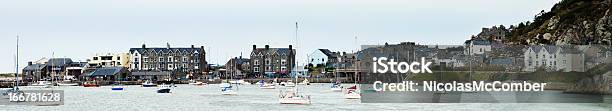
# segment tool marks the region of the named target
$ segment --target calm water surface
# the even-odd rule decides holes
[[[611,98],[606,96],[608,103],[592,104],[560,103],[536,103],[538,104],[527,103],[435,103],[360,103],[360,100],[352,100],[344,99],[341,93],[337,92],[333,92],[329,90],[329,84],[315,84],[307,86],[299,86],[301,92],[312,96],[312,105],[299,105],[279,104],[278,99],[279,89],[260,89],[255,85],[240,85],[238,88],[238,95],[234,96],[229,96],[221,95],[219,86],[215,84],[202,86],[180,85],[176,88],[172,89],[173,94],[158,94],[155,92],[157,88],[146,88],[138,86],[126,86],[124,91],[112,91],[110,86],[92,88],[76,87],[54,87],[53,89],[65,90],[65,105],[57,106],[0,105],[1,110],[33,111],[38,110],[74,111],[95,110],[113,111],[126,110],[232,110],[255,110],[259,111],[278,110],[499,110],[528,110],[539,111],[543,110],[564,111],[608,111],[612,110]]]

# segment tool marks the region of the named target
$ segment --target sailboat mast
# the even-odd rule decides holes
[[[298,50],[299,46],[298,48],[298,32],[299,28],[297,20],[295,23],[295,40],[296,38],[295,43],[296,51]],[[296,94],[298,93],[298,85],[297,81],[298,81],[297,69],[292,69],[292,70],[296,70],[295,74],[294,72],[295,80],[295,88],[294,86]],[[296,63],[294,64],[295,68],[297,68],[297,67],[299,63],[298,61],[294,60]],[[294,49],[290,49],[290,52],[294,52],[292,50]],[[297,51],[296,54],[292,56],[296,56],[297,55]],[[291,67],[293,67],[292,65]]]
[[[15,88],[17,88],[19,84],[18,74],[19,70],[19,37],[17,34],[16,39],[17,37],[16,42],[16,55],[15,59],[16,57],[15,64],[16,62],[15,73]]]

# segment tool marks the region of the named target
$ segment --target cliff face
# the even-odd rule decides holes
[[[531,45],[536,44],[555,44],[559,45],[568,44],[611,44],[612,32],[612,0],[563,0],[553,6],[550,12],[542,12],[536,15],[534,21],[529,21],[516,25],[512,25],[507,28],[503,25],[490,28],[483,28],[482,32],[476,36],[471,37],[473,38],[480,38],[495,41],[502,41],[507,44],[527,44]]]

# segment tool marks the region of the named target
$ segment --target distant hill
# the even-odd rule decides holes
[[[535,19],[531,21],[522,22],[518,24],[507,27],[502,25],[489,28],[483,28],[483,31],[476,36],[473,36],[472,39],[476,38],[500,41],[502,41],[507,44],[556,44],[560,45],[565,44],[611,44],[612,32],[612,12],[609,11],[612,9],[612,0],[563,0],[553,6],[549,12],[542,11],[535,15]]]

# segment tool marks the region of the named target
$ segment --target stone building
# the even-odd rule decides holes
[[[290,44],[288,48],[270,48],[268,44],[263,48],[257,48],[256,45],[253,45],[253,49],[250,55],[251,61],[252,72],[250,76],[259,77],[288,77],[292,69],[295,65],[295,50]]]
[[[167,71],[174,72],[174,78],[196,78],[201,77],[202,74],[207,74],[207,63],[205,53],[204,46],[199,47],[195,47],[192,44],[191,47],[185,48],[177,48],[171,47],[168,44],[167,47],[147,47],[144,43],[141,48],[132,48],[129,50],[130,56],[130,66],[129,70],[133,72],[149,71],[150,72],[158,72]]]

